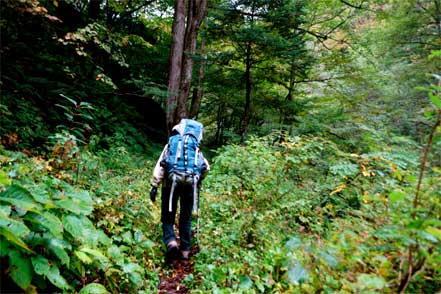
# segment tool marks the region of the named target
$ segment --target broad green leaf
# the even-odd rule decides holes
[[[0,235],[2,236],[12,244],[14,245],[22,248],[29,252],[33,252],[27,245],[25,242],[18,237],[17,236],[13,230],[12,232],[10,228],[8,228],[0,227]]]
[[[99,261],[100,265],[100,268],[104,269],[108,267],[110,264],[110,262],[108,258],[100,251],[96,249],[92,249],[87,247],[83,247],[78,251],[85,253],[86,253],[90,256]]]
[[[87,254],[81,251],[75,251],[75,255],[77,256],[80,261],[86,264],[91,264],[93,261]]]
[[[9,205],[0,205],[0,217],[3,218],[8,218],[11,212],[11,206]]]
[[[330,171],[332,174],[340,176],[345,177],[356,175],[359,171],[359,169],[358,165],[347,161],[342,161],[337,164],[330,167]]]
[[[49,239],[47,245],[50,250],[59,258],[62,263],[63,264],[67,264],[65,265],[69,266],[70,260],[69,256],[65,249],[70,249],[71,246],[67,244],[67,242],[63,240],[52,238],[53,239]]]
[[[382,289],[387,286],[386,285],[386,281],[381,277],[377,276],[373,274],[359,274],[357,283],[358,282],[360,289],[374,289],[378,290]]]
[[[433,50],[429,56],[429,60],[436,58],[437,58],[441,57],[441,50],[434,50],[434,52]]]
[[[429,96],[432,102],[440,109],[441,109],[441,97],[437,95],[432,94],[434,93],[429,92]]]
[[[30,211],[38,212],[39,205],[36,203],[31,194],[28,190],[20,186],[16,185],[12,185],[7,187],[6,191],[0,192],[0,201],[8,203],[22,209]]]
[[[389,200],[392,202],[398,202],[406,198],[407,194],[401,191],[396,191],[398,190],[391,192],[389,195]]]
[[[11,180],[10,179],[6,173],[5,171],[1,170],[0,171],[0,185],[9,185],[11,184]]]
[[[138,264],[134,263],[126,263],[128,264],[124,264],[122,268],[125,273],[140,272],[142,271],[142,269]]]
[[[132,244],[133,242],[133,238],[131,232],[132,231],[127,231],[122,234],[123,241],[127,244]]]
[[[100,230],[96,230],[96,234],[98,242],[105,246],[106,247],[110,247],[112,244],[112,240],[103,232],[105,231]]]
[[[118,265],[123,265],[124,261],[124,256],[121,252],[118,246],[114,245],[107,249],[107,253],[109,257],[113,259]]]
[[[26,216],[26,220],[28,220],[37,224],[44,227],[50,231],[56,238],[61,239],[63,238],[63,226],[60,220],[54,215],[47,211],[46,211],[42,214],[37,214],[33,213]]]
[[[41,275],[45,275],[45,276],[49,273],[50,267],[49,260],[44,257],[40,255],[36,256],[31,258],[31,259],[34,270],[37,274]]]
[[[251,288],[253,284],[253,282],[249,276],[241,275],[239,277],[239,288],[245,290],[247,290]]]
[[[71,288],[65,279],[60,273],[59,269],[56,265],[52,265],[48,272],[46,276],[52,284],[61,289],[66,290]]]
[[[12,232],[19,238],[22,238],[26,236],[30,231],[28,227],[21,221],[11,218],[7,217],[9,218],[4,218],[0,219],[0,228],[3,228]]]
[[[75,238],[82,240],[83,236],[84,230],[80,224],[80,218],[74,215],[63,215],[62,218],[62,223],[66,231],[68,232]]]
[[[72,212],[76,214],[81,214],[82,212],[81,208],[78,204],[78,201],[75,201],[71,199],[65,198],[67,199],[56,200],[54,201],[57,206],[65,210]]]
[[[79,294],[105,294],[109,293],[103,285],[96,283],[92,283],[87,285],[80,290]]]
[[[432,235],[438,239],[440,242],[441,240],[441,230],[437,228],[433,227],[428,227],[424,230],[431,235]]]
[[[33,187],[29,189],[33,196],[36,201],[43,204],[49,204],[52,202],[48,192],[45,188],[39,185],[40,186],[34,187]]]
[[[102,236],[97,233],[95,228],[92,222],[85,216],[67,215],[62,216],[62,222],[66,230],[75,238],[83,243],[93,247],[97,245],[98,241]]]
[[[13,281],[21,288],[25,290],[29,287],[32,279],[32,271],[30,259],[27,257],[22,255],[19,251],[14,250],[9,253],[10,263],[9,261],[10,266],[9,271],[10,269],[10,275]]]
[[[61,208],[72,212],[76,214],[88,215],[92,212],[93,208],[93,203],[91,200],[90,202],[83,199],[83,197],[74,197],[70,198],[66,198],[58,200],[55,200],[55,203]],[[76,195],[72,193],[68,195],[71,196]]]
[[[297,264],[293,267],[290,267],[288,271],[288,281],[294,285],[299,285],[299,283],[303,282],[309,278],[309,276],[308,271],[304,268],[299,263],[295,263]]]

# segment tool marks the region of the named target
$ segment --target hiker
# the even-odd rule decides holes
[[[201,182],[210,169],[209,165],[199,148],[200,143],[202,139],[203,128],[202,124],[194,120],[188,119],[182,119],[179,124],[173,127],[171,135],[158,160],[154,169],[153,174],[152,187],[150,193],[151,200],[155,203],[158,185],[162,183],[161,203],[161,218],[163,234],[163,241],[166,246],[166,261],[169,262],[178,257],[180,251],[182,260],[188,260],[190,251],[191,241],[191,232],[192,212],[197,212],[197,197]],[[178,199],[180,203],[179,233],[180,241],[180,249],[177,244],[174,228]]]

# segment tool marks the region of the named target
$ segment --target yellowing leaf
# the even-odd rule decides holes
[[[6,173],[7,172],[1,171],[0,172],[0,185],[10,185],[11,183],[11,181]]]
[[[348,186],[344,183],[345,184],[342,184],[334,189],[330,194],[330,196],[331,196],[342,191],[343,190]]]

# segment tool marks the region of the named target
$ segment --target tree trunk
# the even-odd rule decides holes
[[[245,101],[244,116],[242,120],[241,127],[241,143],[242,145],[245,141],[246,136],[248,131],[249,124],[251,119],[251,97],[252,85],[251,68],[252,64],[251,55],[251,42],[248,42],[246,50],[246,58],[245,62],[246,68],[245,73],[246,97]]]
[[[172,42],[170,56],[170,62],[168,88],[167,108],[166,112],[167,128],[170,133],[173,126],[179,122],[180,118],[178,114],[178,100],[182,69],[182,60],[184,47],[185,29],[185,0],[176,0],[175,3],[174,19],[172,31]]]
[[[202,98],[203,94],[203,87],[202,85],[205,74],[205,41],[203,38],[201,42],[200,54],[200,58],[198,78],[198,82],[197,86],[194,90],[191,107],[190,113],[190,117],[195,118],[197,117],[201,103]]]
[[[184,48],[182,69],[178,105],[178,115],[181,117],[186,117],[187,111],[186,103],[188,98],[191,84],[194,64],[194,57],[196,50],[198,32],[206,11],[207,0],[189,0],[186,31]]]
[[[170,64],[168,88],[167,109],[167,126],[170,131],[174,125],[178,123],[181,118],[187,117],[187,100],[192,79],[193,65],[193,55],[195,55],[197,35],[202,21],[206,14],[207,0],[189,0],[188,5],[187,23],[185,23],[186,11],[186,0],[175,0],[174,22],[172,31],[173,37],[170,56]]]

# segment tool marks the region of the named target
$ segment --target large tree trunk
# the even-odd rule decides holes
[[[205,41],[203,38],[201,42],[200,55],[200,61],[199,66],[198,81],[197,86],[194,90],[193,94],[192,99],[190,114],[189,116],[193,118],[196,118],[199,112],[203,94],[203,81],[205,74]]]
[[[175,3],[174,19],[172,31],[172,42],[170,56],[168,91],[166,117],[168,131],[170,132],[173,126],[179,122],[180,118],[178,114],[178,104],[179,90],[181,78],[183,52],[184,48],[185,30],[185,8],[186,0],[176,0]]]
[[[185,41],[181,80],[178,107],[178,112],[181,117],[185,117],[187,109],[186,104],[189,94],[192,78],[194,63],[193,59],[196,51],[197,37],[199,29],[206,12],[207,0],[189,0]]]
[[[207,0],[189,0],[187,18],[187,23],[185,26],[185,16],[186,0],[175,0],[175,10],[173,28],[173,38],[170,59],[170,65],[168,91],[167,108],[167,125],[170,130],[182,118],[187,117],[187,101],[191,84],[194,63],[193,58],[196,48],[197,35],[202,21],[206,14]]]

